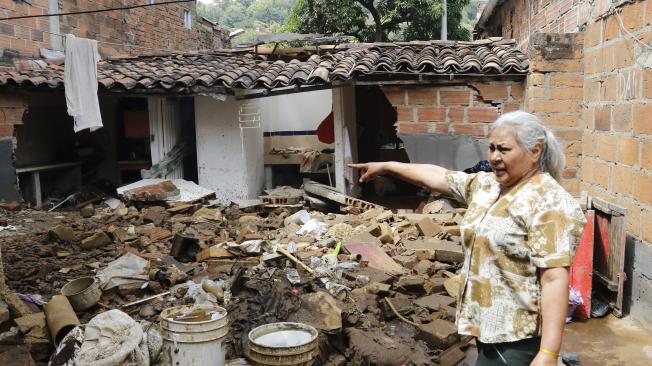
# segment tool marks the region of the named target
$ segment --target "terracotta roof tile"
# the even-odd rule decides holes
[[[529,66],[527,56],[517,49],[514,40],[491,38],[472,42],[440,41],[426,41],[391,43],[348,44],[310,56],[305,62],[298,59],[287,60],[268,60],[263,56],[248,53],[228,52],[219,52],[204,54],[193,53],[135,57],[104,60],[98,64],[98,78],[100,86],[105,90],[156,89],[167,89],[190,88],[196,85],[205,87],[248,88],[275,88],[299,85],[326,84],[336,80],[364,79],[370,77],[381,78],[391,76],[395,79],[412,74],[446,75],[451,74],[526,74]],[[9,68],[0,69],[0,87],[4,85],[46,87],[55,88],[63,86],[63,67],[51,65],[46,68],[20,70]]]

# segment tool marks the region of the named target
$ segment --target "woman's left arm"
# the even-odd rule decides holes
[[[532,366],[557,365],[557,358],[550,353],[559,353],[561,349],[562,334],[564,328],[568,305],[568,295],[569,269],[566,267],[540,268],[540,282],[542,287],[541,296],[542,322],[542,330],[541,349],[531,364]]]

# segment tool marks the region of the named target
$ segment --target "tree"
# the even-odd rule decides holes
[[[288,30],[305,33],[317,33],[355,36],[359,41],[368,42],[379,42],[393,40],[422,40],[439,39],[440,35],[442,8],[442,0],[297,0],[285,24]],[[470,40],[471,31],[462,25],[462,14],[465,6],[470,0],[448,0],[448,25],[449,39]]]
[[[214,0],[214,2],[207,4],[197,2],[197,10],[198,14],[222,26],[231,30],[241,28],[245,30],[245,33],[237,37],[237,42],[242,43],[252,42],[258,35],[279,32],[283,30],[282,26],[289,15],[296,0]]]

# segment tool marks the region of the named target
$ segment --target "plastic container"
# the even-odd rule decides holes
[[[312,365],[313,361],[317,354],[317,342],[318,332],[314,327],[300,323],[281,322],[268,324],[255,328],[248,333],[249,347],[248,358],[253,365],[260,366],[283,366],[287,365],[300,366],[307,366]]]
[[[161,356],[163,364],[174,365],[215,366],[225,366],[225,352],[223,346],[223,341],[229,331],[227,313],[223,307],[208,305],[187,305],[165,309],[161,313],[160,327],[163,344]]]
[[[99,287],[99,285],[96,279],[92,277],[82,277],[66,284],[61,290],[62,294],[67,297],[74,310],[78,312],[88,309],[96,305],[99,301],[102,293]]]

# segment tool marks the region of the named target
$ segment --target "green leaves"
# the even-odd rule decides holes
[[[422,40],[439,39],[442,13],[442,1],[436,0],[297,0],[290,16],[286,22],[286,28],[291,31],[307,33],[320,33],[336,35],[348,35],[355,36],[359,41],[368,42],[394,40]],[[469,40],[471,36],[470,30],[462,25],[463,12],[464,6],[468,4],[470,0],[448,0],[448,21],[449,39]]]

